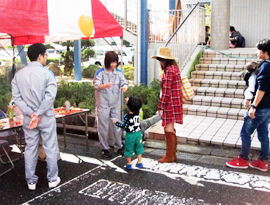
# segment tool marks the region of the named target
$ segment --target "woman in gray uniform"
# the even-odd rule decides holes
[[[110,159],[111,155],[109,151],[110,148],[108,142],[109,124],[112,123],[111,118],[121,119],[121,101],[119,100],[121,97],[121,92],[126,92],[128,88],[128,83],[124,76],[124,74],[121,70],[117,68],[118,64],[118,55],[113,51],[108,51],[105,55],[105,59],[104,61],[105,67],[98,70],[95,75],[94,81],[96,102],[98,121],[98,135],[102,150],[102,156]],[[124,154],[124,150],[122,147],[121,133],[121,129],[115,126],[113,127],[114,131],[115,141],[114,147],[116,152],[122,155]]]

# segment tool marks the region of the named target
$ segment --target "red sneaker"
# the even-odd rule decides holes
[[[267,171],[268,169],[268,162],[265,162],[259,159],[253,162],[251,162],[250,161],[249,166],[255,169],[257,169],[261,171]]]
[[[232,160],[233,161],[226,162],[226,165],[232,168],[244,169],[248,168],[248,160],[243,159],[242,157],[238,156],[237,158]]]

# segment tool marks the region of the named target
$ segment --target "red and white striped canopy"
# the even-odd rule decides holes
[[[11,39],[14,39],[14,45],[22,45],[27,44],[52,42],[84,39],[123,36],[123,30],[121,26],[114,18],[99,0],[0,0],[0,44],[3,46],[11,45]]]

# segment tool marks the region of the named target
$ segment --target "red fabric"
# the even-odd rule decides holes
[[[120,36],[118,37],[123,37],[123,29],[122,27],[114,18],[109,12],[103,4],[98,0],[92,0],[92,14],[95,31],[95,37],[93,38],[113,37]]]
[[[15,37],[14,40],[14,45],[24,45],[29,44],[40,43],[44,43],[45,41],[45,37],[43,36],[23,36],[21,37]]]
[[[0,23],[1,21],[0,33],[7,33],[11,35],[21,34],[26,35],[48,35],[49,33],[48,19],[47,6],[47,0],[29,0],[25,1],[11,0],[0,0]]]
[[[47,0],[27,0],[23,1],[15,0],[0,0],[0,20],[1,24],[0,29],[0,33],[5,33],[15,37],[20,39],[15,39],[14,45],[21,45],[37,43],[45,43],[45,36],[49,36],[49,21],[47,4]],[[114,18],[102,3],[98,0],[90,0],[92,5],[92,17],[94,25],[95,31],[95,36],[90,38],[96,38],[113,37],[118,36],[123,37],[123,31],[122,27]],[[78,39],[78,36],[74,37],[70,36],[70,40]],[[81,39],[90,39],[85,37],[82,35]],[[57,38],[57,41],[61,41],[61,38]]]
[[[162,94],[161,98],[159,102],[158,109],[163,110],[162,121],[162,126],[164,127],[169,124],[172,123],[176,123],[183,124],[183,109],[182,105],[183,103],[182,99],[181,78],[180,71],[177,65],[176,64],[170,66],[165,70],[164,74],[161,79],[161,84]]]

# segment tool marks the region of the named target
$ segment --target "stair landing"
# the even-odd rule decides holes
[[[228,147],[239,148],[241,147],[241,143],[240,132],[244,121],[242,120],[223,119],[219,118],[207,117],[191,115],[184,115],[183,119],[184,123],[183,125],[175,124],[176,134],[178,142],[182,144],[205,145],[216,145]],[[161,125],[161,119],[149,130],[148,134],[148,138],[151,139],[165,141],[164,129]],[[260,150],[260,143],[257,137],[256,130],[252,135],[251,149]]]

